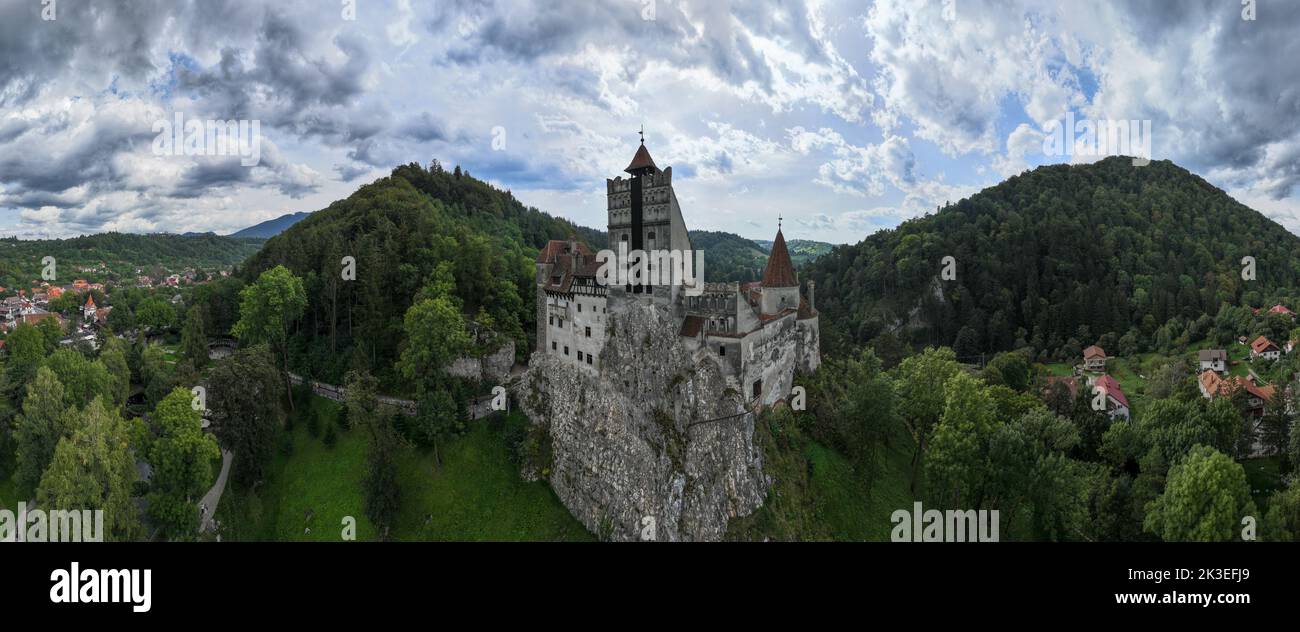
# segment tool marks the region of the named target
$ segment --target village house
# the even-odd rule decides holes
[[[1294,312],[1283,305],[1277,304],[1267,311],[1268,314],[1278,314],[1286,316],[1294,320],[1296,315]],[[1262,310],[1256,308],[1251,310],[1256,315]]]
[[[1092,345],[1083,350],[1084,366],[1085,370],[1096,372],[1104,372],[1106,367],[1107,356],[1102,348],[1096,345]]]
[[[1111,376],[1106,374],[1090,379],[1089,383],[1094,393],[1105,395],[1107,413],[1112,419],[1119,418],[1129,419],[1131,413],[1128,401],[1119,383]]]
[[[1198,379],[1198,387],[1203,397],[1212,400],[1222,396],[1231,397],[1239,389],[1244,389],[1246,394],[1244,405],[1246,415],[1252,417],[1259,417],[1263,415],[1265,404],[1275,395],[1275,387],[1271,385],[1259,386],[1250,377],[1234,376],[1223,378],[1212,372],[1204,372]]]
[[[1252,361],[1259,359],[1272,360],[1277,360],[1280,356],[1281,352],[1277,345],[1261,335],[1254,340],[1251,344],[1251,351],[1250,356]]]
[[[1227,366],[1228,356],[1226,350],[1220,349],[1207,349],[1198,351],[1199,372],[1211,371],[1222,373],[1227,370]]]

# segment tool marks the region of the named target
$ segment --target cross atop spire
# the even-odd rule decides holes
[[[641,145],[644,145],[644,125],[642,124],[639,131],[640,137],[640,141]]]
[[[783,219],[779,213],[778,218],[778,231],[782,230],[781,229],[782,221]]]

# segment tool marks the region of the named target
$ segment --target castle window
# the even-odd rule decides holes
[[[548,317],[548,324],[553,326],[554,324],[555,319],[553,315],[552,315]]]
[[[557,343],[554,341],[552,341],[552,350],[557,350]]]
[[[590,365],[592,364],[592,356],[591,354],[587,354],[586,359],[587,364]]]
[[[757,398],[761,395],[762,386],[761,385],[761,380],[755,380],[752,385],[752,397]]]
[[[585,337],[590,338],[591,336],[591,329],[588,325],[588,327],[585,327]]]
[[[570,347],[566,346],[564,348],[564,355],[568,356],[569,354],[569,348]]]
[[[579,302],[577,305],[577,311],[581,313],[583,311],[581,302],[580,304]]]
[[[725,356],[726,351],[725,346],[720,345],[718,350],[719,356]]]
[[[565,319],[562,318],[558,319],[558,325],[556,325],[560,328],[564,328],[564,320]]]

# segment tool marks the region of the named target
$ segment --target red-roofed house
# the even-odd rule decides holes
[[[1199,390],[1205,398],[1212,400],[1222,396],[1230,397],[1239,389],[1244,389],[1246,396],[1244,403],[1246,415],[1254,417],[1259,417],[1263,415],[1266,402],[1274,396],[1276,389],[1273,385],[1258,386],[1250,377],[1234,376],[1226,378],[1221,378],[1212,372],[1204,372],[1198,379]]]
[[[1294,319],[1296,314],[1291,310],[1281,304],[1277,304],[1268,310],[1268,313],[1273,314],[1281,314],[1289,317]]]
[[[1103,349],[1097,345],[1093,345],[1083,349],[1084,366],[1085,370],[1099,372],[1104,372],[1107,359],[1107,357]]]
[[[1104,396],[1106,400],[1106,407],[1108,414],[1112,419],[1117,417],[1130,418],[1130,407],[1126,397],[1119,383],[1109,375],[1102,375],[1092,379],[1091,384],[1094,395]]]
[[[1252,361],[1261,358],[1268,360],[1277,360],[1280,356],[1280,349],[1272,342],[1263,336],[1258,336],[1251,344],[1251,351],[1250,356]]]

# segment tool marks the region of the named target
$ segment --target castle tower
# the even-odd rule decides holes
[[[785,309],[798,309],[800,302],[798,279],[793,267],[781,229],[779,227],[760,283],[761,299],[761,312],[766,315],[778,314]]]
[[[90,296],[83,307],[83,319],[89,322],[93,322],[95,318],[97,307],[93,300],[93,296]]]
[[[621,176],[607,180],[607,199],[609,248],[617,253],[621,244],[625,244],[628,252],[639,250],[645,252],[657,250],[692,252],[692,246],[672,184],[672,168],[659,169],[652,159],[642,137],[641,143],[625,171],[630,176],[627,180]]]

